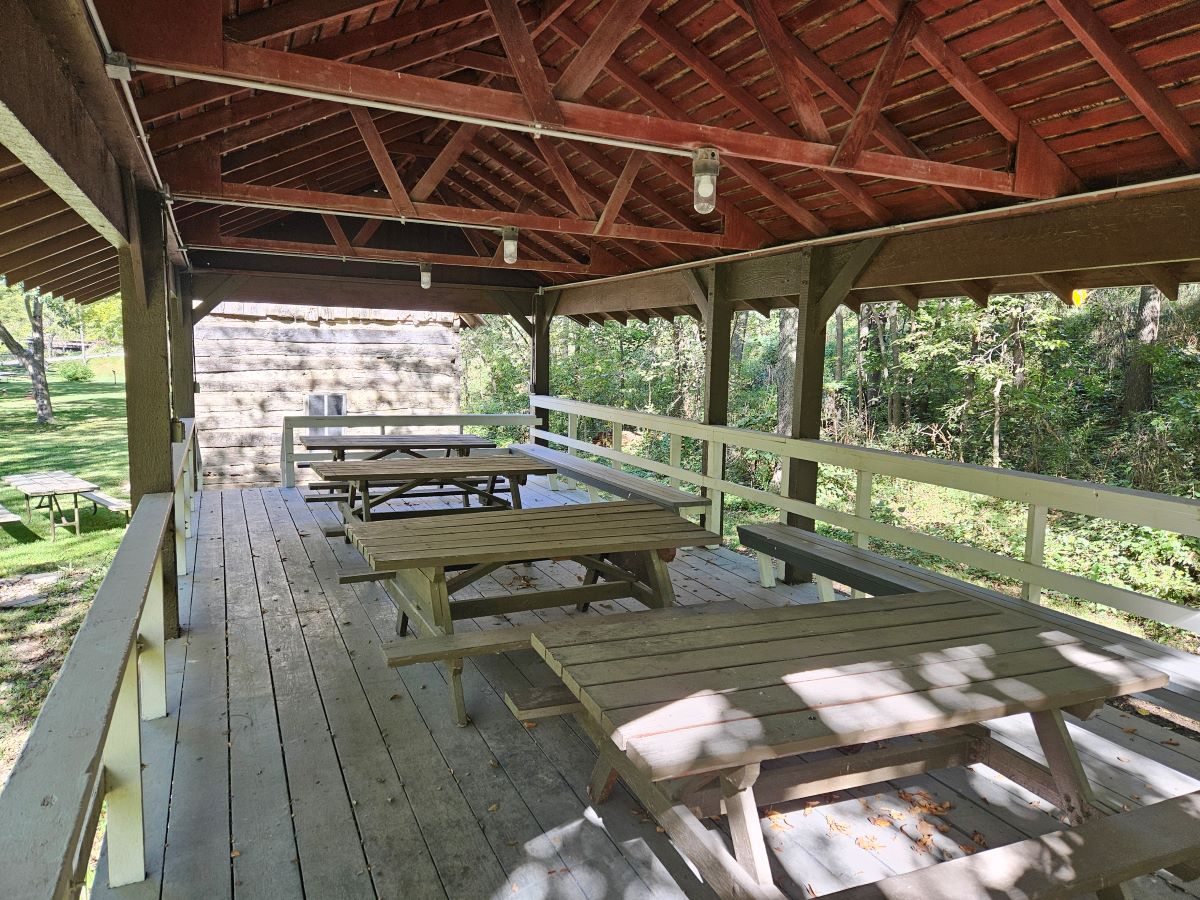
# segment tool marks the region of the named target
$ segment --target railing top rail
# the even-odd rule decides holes
[[[173,487],[177,488],[184,474],[188,448],[191,446],[195,436],[196,426],[194,418],[185,418],[181,420],[183,427],[183,434],[181,440],[172,443],[172,448]]]
[[[138,624],[172,511],[173,495],[166,493],[143,495],[120,545],[23,750],[0,799],[0,893],[0,897],[44,896],[65,895],[85,814],[97,790],[103,750],[123,673],[134,645]]]
[[[1069,512],[1170,531],[1192,537],[1200,537],[1200,500],[1084,481],[902,454],[896,452],[818,440],[789,438],[784,436],[728,426],[706,425],[666,416],[543,395],[531,396],[532,407],[574,413],[609,421],[615,421],[656,431],[750,448],[825,464],[926,483]]]

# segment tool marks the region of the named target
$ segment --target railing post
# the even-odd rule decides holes
[[[1043,564],[1047,518],[1047,507],[1039,505],[1031,504],[1028,510],[1024,560],[1028,563],[1039,566]],[[1026,581],[1022,589],[1022,595],[1025,600],[1037,604],[1041,604],[1042,588],[1038,583]]]
[[[173,505],[174,536],[176,552],[176,571],[178,578],[189,574],[190,568],[187,556],[187,524],[190,517],[188,512],[190,504],[187,483],[187,461],[185,456],[184,465],[184,473],[175,486]]]
[[[107,823],[106,837],[108,854],[109,886],[116,887],[142,881],[145,877],[145,864],[138,680],[138,653],[135,645],[131,649],[121,682],[102,757]]]
[[[675,468],[682,468],[682,436],[678,434],[669,434],[669,464]],[[680,489],[680,479],[672,476],[669,480],[670,486],[676,489]]]
[[[623,435],[623,427],[621,423],[614,421],[610,423],[612,435],[612,448],[614,452],[621,452]],[[613,460],[613,467],[619,469],[620,465]]]
[[[701,515],[701,526],[723,537],[724,531],[724,511],[723,506],[724,492],[716,488],[708,488],[707,496],[711,499],[711,505],[708,511]],[[715,440],[708,440],[707,444],[706,463],[706,475],[710,478],[717,480],[724,480],[724,470],[725,443]]]
[[[290,488],[295,486],[294,456],[294,444],[293,427],[289,418],[284,416],[281,440],[281,454],[280,458],[281,476],[281,483],[283,487]]]
[[[578,440],[578,434],[579,416],[575,413],[568,413],[567,418],[567,438],[574,440]],[[556,487],[559,480],[563,482],[568,490],[575,490],[578,486],[574,479],[560,476],[555,476],[551,478],[551,483]],[[573,447],[568,447],[567,451],[570,456],[578,456],[578,450]]]
[[[860,518],[868,519],[872,517],[873,472],[860,470],[857,473],[857,480],[855,498],[855,515]],[[861,531],[856,531],[854,535],[854,542],[856,546],[865,549],[869,548],[869,535]],[[860,597],[865,596],[861,590],[852,590],[852,597]]]
[[[156,559],[138,628],[138,676],[140,700],[140,715],[143,720],[151,720],[166,716],[166,682],[165,637],[163,615],[163,568],[160,554]]]

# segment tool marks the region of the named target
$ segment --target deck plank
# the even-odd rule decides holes
[[[202,493],[195,527],[196,570],[184,637],[167,643],[169,716],[145,728],[148,881],[108,891],[102,857],[94,896],[126,898],[257,897],[413,897],[712,898],[671,844],[620,784],[607,804],[592,808],[585,791],[596,750],[571,718],[548,718],[527,729],[502,704],[506,690],[558,682],[534,652],[525,650],[468,660],[463,680],[475,727],[460,730],[450,722],[444,672],[431,664],[400,672],[386,667],[381,644],[394,639],[395,608],[377,584],[338,585],[336,567],[362,561],[341,538],[325,539],[320,528],[337,520],[334,511],[305,504],[296,490],[265,489]],[[1060,828],[1053,808],[984,766],[943,771],[840,793],[806,814],[803,800],[760,810],[774,875],[789,896],[803,898],[932,864],[972,843],[977,831],[991,847]],[[1091,722],[1070,726],[1103,802],[1132,805],[1181,792],[1200,780],[1200,743],[1108,707]],[[753,560],[723,548],[682,550],[669,566],[681,605],[730,600],[761,608],[815,602],[812,585],[760,588]],[[463,597],[499,596],[532,588],[577,586],[581,566],[550,560],[502,568],[463,591]],[[906,830],[871,823],[871,816],[921,789],[950,805],[927,853],[915,848],[919,833],[911,812]],[[558,621],[578,614],[569,607],[458,621],[461,631]],[[1137,900],[1200,895],[1200,884],[1180,887],[1157,876],[1136,882]],[[589,501],[585,492],[551,492],[533,478],[524,491],[527,508]],[[639,601],[630,599],[594,604],[591,616],[641,610]],[[395,502],[391,508],[451,507],[456,498]],[[1008,738],[1024,744],[1028,729],[1019,723]]]

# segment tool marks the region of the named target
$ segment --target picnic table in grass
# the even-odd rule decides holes
[[[332,450],[334,460],[344,460],[347,451],[371,451],[370,459],[380,459],[400,454],[422,458],[420,451],[444,451],[447,458],[453,454],[461,457],[468,456],[473,449],[492,449],[496,447],[495,441],[468,434],[446,433],[440,434],[398,435],[394,434],[326,435],[301,434],[298,438],[307,450]]]
[[[312,463],[312,469],[329,484],[346,484],[346,492],[316,493],[307,496],[312,501],[336,502],[345,522],[423,516],[455,510],[418,510],[375,512],[375,508],[390,501],[412,496],[418,488],[427,489],[433,486],[437,490],[424,490],[414,496],[424,497],[462,494],[463,508],[468,508],[470,498],[475,495],[484,509],[521,508],[520,485],[531,475],[547,475],[556,472],[555,466],[518,454],[501,454],[496,456],[335,461]],[[372,494],[372,485],[384,488],[383,492]]]
[[[97,491],[98,485],[64,471],[53,471],[10,475],[5,477],[4,481],[24,496],[26,509],[26,523],[31,522],[33,509],[48,509],[52,541],[56,540],[57,527],[73,527],[77,537],[81,532],[79,497]],[[71,516],[67,514],[59,498],[71,496]]]
[[[455,620],[571,605],[585,611],[589,603],[631,596],[649,607],[671,607],[675,597],[666,564],[678,547],[717,544],[721,538],[652,503],[622,502],[508,510],[348,524],[347,538],[362,554],[398,606],[397,632],[403,637],[411,623],[424,638],[453,634]],[[514,594],[454,600],[453,595],[504,565],[542,559],[573,559],[585,568],[584,582],[576,587],[523,591]],[[462,658],[449,658],[452,698],[457,723],[468,723],[461,686]]]
[[[690,617],[642,616],[634,623],[579,619],[532,630],[531,645],[565,684],[565,697],[547,697],[556,712],[573,712],[598,744],[599,759],[588,788],[595,803],[602,802],[619,776],[722,897],[784,897],[773,882],[758,808],[948,767],[983,762],[1052,803],[1076,826],[1101,816],[1062,716],[1064,710],[1086,717],[1110,697],[1162,687],[1168,678],[1153,668],[1094,648],[1033,618],[949,590]],[[887,883],[862,896],[981,896],[979,870],[963,872],[960,859],[921,882],[925,893],[890,893]],[[982,722],[1019,713],[1030,713],[1047,765],[996,739]],[[700,819],[726,814],[733,852]],[[840,748],[855,748],[848,754],[819,753]]]

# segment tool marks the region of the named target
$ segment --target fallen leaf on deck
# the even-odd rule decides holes
[[[498,811],[498,804],[493,804],[489,805],[487,809],[488,812],[494,812]]]
[[[238,858],[241,854],[241,850],[233,850],[230,855],[231,858]]]
[[[884,847],[877,839],[869,835],[865,835],[857,838],[855,842],[858,847],[867,851],[876,851]]]
[[[766,816],[770,822],[772,830],[779,830],[784,831],[794,829],[788,822],[785,815],[772,809],[766,810]]]
[[[533,721],[525,721],[522,723],[525,729],[533,729],[537,727],[537,722]]]
[[[837,833],[848,834],[851,830],[849,825],[833,818],[832,816],[826,815],[825,817],[830,833]]]
[[[972,833],[972,840],[981,847],[986,847],[987,844],[985,836],[977,830]]]
[[[1176,740],[1172,739],[1165,739],[1159,742],[1167,746],[1180,746],[1180,742]]]
[[[869,817],[869,821],[873,824],[879,827],[892,827],[893,823],[891,819],[883,816],[877,816],[875,817]]]
[[[1135,727],[1127,727],[1122,729],[1123,732],[1127,734],[1136,734],[1138,729]]]
[[[971,844],[964,843],[958,845],[960,850],[967,855],[971,855],[977,852],[977,847]]]

